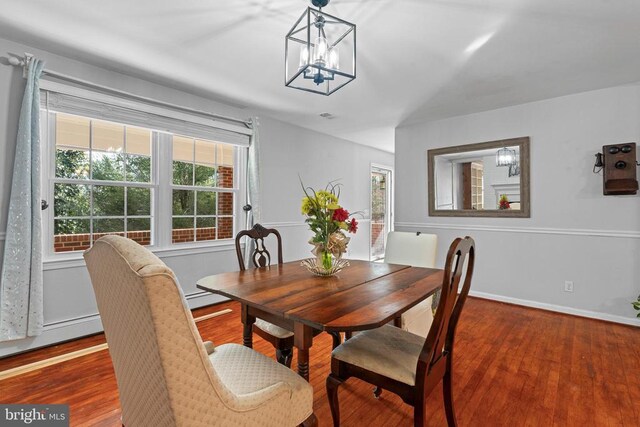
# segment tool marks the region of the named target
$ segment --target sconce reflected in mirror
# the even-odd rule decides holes
[[[429,188],[429,216],[523,217],[530,217],[529,182],[529,137],[510,139],[428,150]]]

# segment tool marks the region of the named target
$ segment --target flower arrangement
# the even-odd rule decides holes
[[[325,272],[329,272],[335,264],[334,259],[338,261],[346,250],[350,239],[344,232],[357,233],[358,221],[345,209],[339,204],[340,184],[330,182],[324,190],[317,191],[310,187],[306,187],[301,183],[305,196],[302,200],[301,213],[307,217],[306,221],[314,235],[309,243],[314,245],[313,253],[317,256],[318,267],[322,267]]]
[[[506,194],[501,194],[499,201],[499,209],[501,210],[505,210],[510,209],[510,203]]]

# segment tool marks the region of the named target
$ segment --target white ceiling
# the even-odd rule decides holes
[[[328,98],[284,87],[284,36],[308,4],[307,0],[180,0],[111,0],[107,1],[55,0],[3,0],[0,12],[0,36],[78,58],[124,72],[209,97],[251,107],[275,118],[393,152],[393,129],[399,124],[471,113],[640,80],[640,0],[332,0],[326,11],[358,25],[358,79]],[[336,117],[328,121],[317,114],[330,111]]]

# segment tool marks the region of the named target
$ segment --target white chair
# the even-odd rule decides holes
[[[411,232],[388,232],[384,263],[408,265],[418,267],[431,268],[435,268],[436,263],[437,243],[437,235]],[[432,301],[432,297],[430,297],[410,309],[402,315],[399,327],[414,334],[426,337],[433,321]]]
[[[313,390],[309,383],[284,366],[253,350],[237,344],[226,344],[215,347],[210,343],[203,343],[181,289],[173,272],[151,252],[129,239],[112,235],[101,238],[84,255],[94,289],[117,380],[122,410],[123,423],[126,427],[147,426],[272,426],[313,426],[317,424],[313,409]]]

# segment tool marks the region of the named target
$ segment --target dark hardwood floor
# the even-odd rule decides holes
[[[640,426],[640,328],[620,325],[477,299],[469,297],[458,328],[454,366],[454,391],[456,412],[460,426]],[[68,403],[71,407],[71,424],[75,426],[120,426],[120,415],[117,388],[108,352],[105,350],[0,381],[0,403]],[[380,400],[374,400],[370,385],[351,379],[339,390],[343,426],[412,426],[412,409],[391,393],[383,393]],[[321,426],[330,426],[331,420],[324,385],[329,369],[331,336],[322,334],[315,338],[311,353],[311,382],[314,388],[314,407]],[[224,304],[197,310],[196,316],[231,307],[232,313],[199,322],[198,327],[204,339],[220,344],[227,342],[242,343],[239,305],[233,303]],[[0,360],[0,371],[102,343],[103,335],[97,335],[57,346]],[[429,426],[446,426],[441,393],[433,393],[428,399]],[[275,350],[265,341],[255,336],[254,348],[272,357]]]

